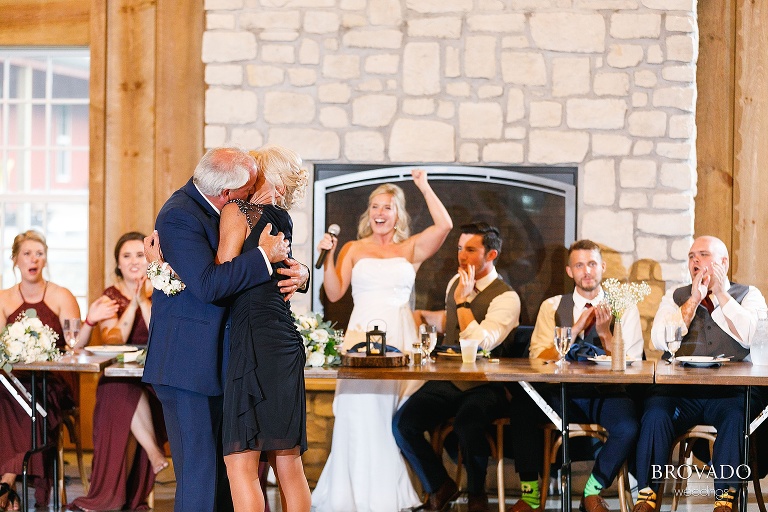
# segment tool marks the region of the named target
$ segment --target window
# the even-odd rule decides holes
[[[0,48],[0,273],[2,277],[2,288],[9,288],[19,281],[10,258],[14,236],[28,229],[36,229],[45,235],[49,248],[46,278],[70,289],[77,298],[83,312],[86,305],[88,268],[89,90],[90,55],[88,49],[32,49]]]

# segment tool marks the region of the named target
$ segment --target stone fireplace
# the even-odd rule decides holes
[[[648,277],[672,285],[686,280],[685,261],[693,230],[693,198],[695,194],[695,80],[698,37],[695,0],[206,0],[207,15],[202,57],[206,65],[206,147],[232,143],[251,148],[268,142],[287,145],[301,153],[310,167],[316,163],[396,164],[414,162],[493,166],[571,165],[578,168],[576,238],[592,238],[612,253],[608,273],[620,277]],[[311,200],[294,215],[297,226],[293,249],[306,262],[314,259],[312,224],[314,206]],[[311,307],[310,297],[299,297],[294,307],[305,310]],[[649,263],[635,274],[637,261]]]

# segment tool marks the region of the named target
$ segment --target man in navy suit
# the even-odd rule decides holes
[[[228,351],[227,322],[227,299],[237,293],[269,280],[272,270],[270,263],[286,260],[290,248],[282,233],[272,237],[269,224],[260,235],[259,250],[247,251],[230,262],[217,265],[215,260],[219,237],[219,213],[224,204],[233,199],[246,199],[254,192],[258,169],[251,155],[234,148],[218,148],[208,151],[195,169],[193,178],[171,196],[160,210],[156,222],[156,234],[145,240],[148,258],[159,255],[158,235],[162,240],[162,255],[187,286],[181,293],[169,296],[158,290],[154,291],[146,362],[143,381],[152,384],[162,404],[176,475],[175,511],[222,511],[232,508],[220,444],[224,378]],[[280,282],[281,290],[289,297],[308,279],[308,269],[289,259],[290,268],[280,270],[288,278]]]

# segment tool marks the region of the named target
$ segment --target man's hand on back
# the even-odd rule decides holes
[[[285,263],[289,268],[278,268],[277,272],[289,278],[277,282],[281,293],[285,294],[284,300],[288,301],[299,288],[303,287],[309,278],[309,271],[306,266],[291,258],[286,258]]]
[[[280,232],[276,235],[271,235],[270,232],[272,227],[272,223],[267,223],[259,238],[259,246],[263,249],[268,260],[272,263],[276,263],[284,260],[288,257],[289,251],[289,242],[284,238],[284,234]]]

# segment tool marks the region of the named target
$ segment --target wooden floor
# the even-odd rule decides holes
[[[162,512],[173,512],[175,485],[172,461],[170,466],[159,474],[155,486],[155,511]],[[70,500],[82,495],[83,488],[79,478],[74,455],[68,452],[65,456],[65,474],[67,478],[67,493]],[[708,512],[712,510],[713,499],[704,497],[689,497],[680,499],[678,511],[683,512]],[[590,465],[577,461],[574,465],[574,489],[582,489],[588,475]],[[281,512],[278,489],[271,485],[268,489],[268,498],[272,512]],[[560,509],[560,497],[551,495],[547,501],[546,511],[556,511]],[[451,512],[466,512],[466,496],[459,498],[452,508]],[[691,489],[699,488],[703,489],[712,487],[712,482],[705,479],[698,482],[691,481],[689,485]],[[615,493],[611,494],[609,489],[607,500],[612,510],[619,511],[619,505]],[[489,494],[490,502],[489,510],[494,512],[498,510],[496,497]],[[670,511],[671,501],[671,496],[664,496],[662,511]],[[756,510],[752,485],[750,483],[750,496],[749,511]],[[519,497],[515,495],[508,495],[506,500],[507,506],[511,506]],[[578,511],[579,497],[573,496],[573,509]],[[86,471],[90,475],[90,455],[86,454]],[[768,477],[761,481],[762,489],[768,489]],[[30,489],[30,504],[34,504],[34,490]],[[29,512],[45,510],[31,506]],[[51,506],[48,511],[54,511]],[[63,506],[61,511],[66,511]]]

